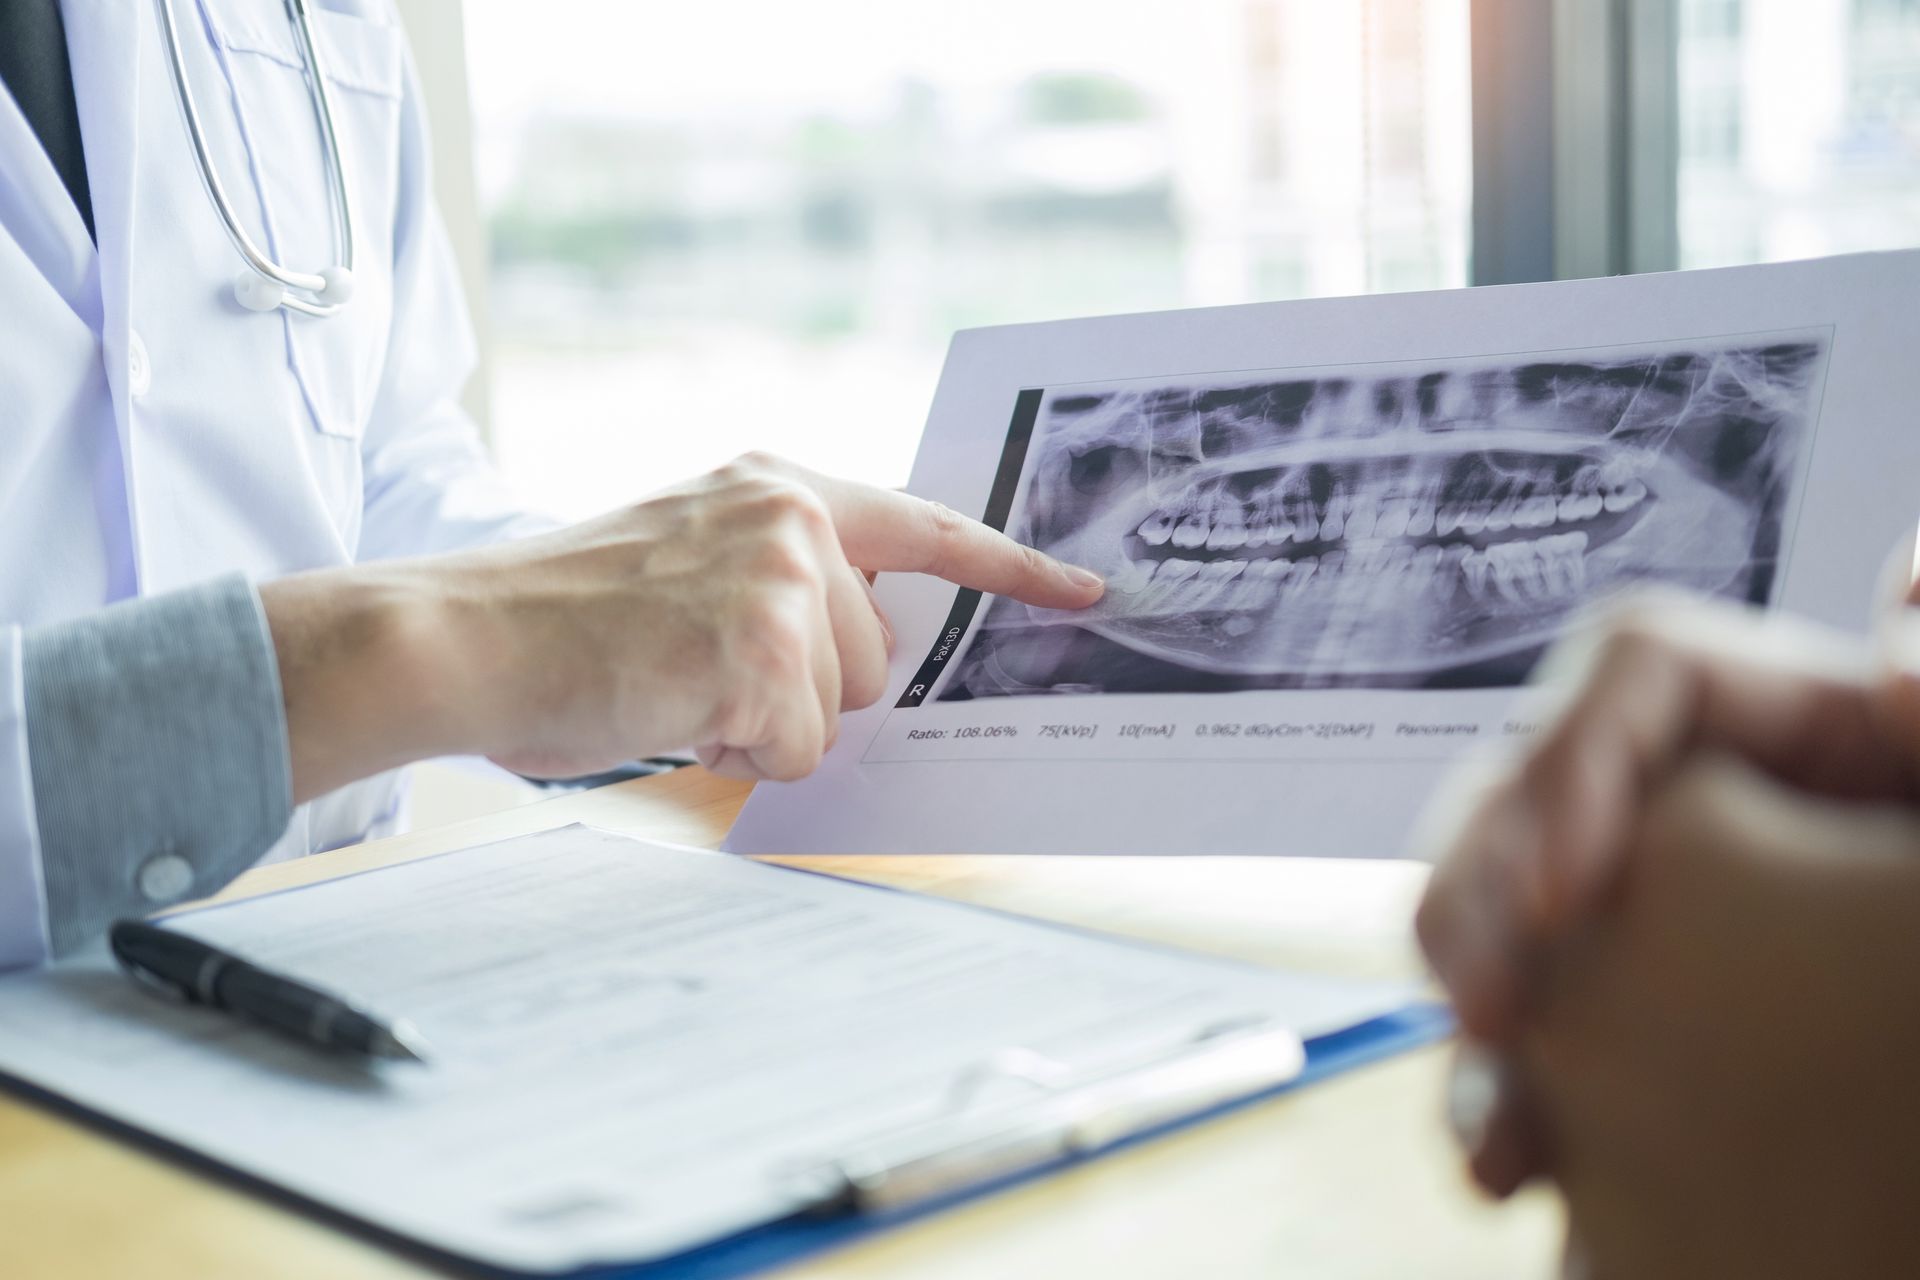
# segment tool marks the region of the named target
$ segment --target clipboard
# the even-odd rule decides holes
[[[560,940],[593,923],[562,912],[573,893],[606,923],[627,917],[603,903],[609,888],[727,892],[840,910],[875,927],[925,931],[973,961],[1010,942],[1016,965],[984,990],[990,1006],[1052,981],[1049,954],[1075,957],[1120,1003],[1062,1004],[1055,994],[1036,996],[1017,1039],[971,1030],[972,1054],[951,1053],[938,1021],[921,1024],[932,1040],[909,1107],[888,1104],[864,1075],[821,1089],[818,1060],[778,1063],[777,1131],[840,1099],[835,1123],[777,1144],[689,1125],[716,1168],[659,1165],[655,1126],[673,1115],[599,1111],[621,1157],[655,1161],[626,1202],[640,1217],[577,1233],[542,1255],[528,1229],[501,1212],[506,1184],[447,1164],[439,1085],[389,1098],[380,1135],[403,1143],[405,1167],[383,1168],[346,1128],[367,1091],[348,1096],[300,1049],[257,1033],[182,1020],[210,1016],[151,1000],[99,963],[0,981],[0,1074],[23,1092],[413,1253],[502,1274],[731,1278],[851,1241],[1446,1034],[1445,1014],[1405,1004],[1402,984],[1364,984],[1325,1000],[1327,980],[1294,976],[836,878],[571,828],[387,868],[179,917],[222,946],[318,928],[335,966],[380,965],[381,935],[361,915],[446,890],[441,915],[518,886],[512,910],[525,911],[529,884]],[[476,1159],[512,1162],[516,1196],[531,1174],[593,1188],[593,1162],[570,1165],[537,1140],[546,1133],[510,1116],[485,1132],[453,1131]],[[674,1112],[699,1107],[702,1081],[663,1057],[671,1040],[646,1044],[602,1068],[622,1082],[652,1054],[694,1090],[669,1099]],[[910,1026],[890,1021],[847,1043],[852,1065],[893,1054]],[[440,1183],[425,1200],[473,1205],[471,1221],[392,1199],[424,1178]],[[451,1081],[453,1117],[463,1126],[498,1094],[462,1094]],[[312,949],[303,976],[357,995]],[[517,994],[512,974],[488,968],[487,999]],[[855,949],[849,953],[891,970],[903,955]],[[509,1110],[540,1110],[539,1097],[513,1092]],[[1293,1025],[1339,1029],[1303,1044]],[[459,1004],[480,995],[457,981],[448,988]],[[271,949],[249,957],[288,967]],[[565,1101],[567,1079],[546,1082]],[[498,958],[490,942],[475,957]]]
[[[1171,1118],[1129,1134],[1091,1153],[1062,1151],[1019,1172],[954,1187],[909,1204],[865,1212],[823,1213],[769,1224],[666,1259],[637,1265],[595,1268],[573,1273],[582,1280],[736,1280],[800,1261],[1052,1175],[1074,1165],[1145,1144],[1304,1088],[1342,1073],[1443,1040],[1454,1032],[1455,1020],[1443,1004],[1418,1003],[1335,1033],[1304,1041],[1304,1066],[1288,1080]]]

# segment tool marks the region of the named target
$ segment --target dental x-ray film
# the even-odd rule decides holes
[[[1106,597],[1084,612],[1044,610],[923,579],[882,577],[878,590],[898,638],[887,702],[846,719],[838,745],[814,780],[758,790],[729,841],[737,851],[1401,855],[1418,807],[1446,766],[1467,751],[1508,751],[1539,730],[1522,687],[1568,622],[1650,584],[1861,630],[1882,564],[1920,516],[1920,433],[1910,427],[1911,298],[1920,290],[1920,255],[1896,253],[1754,268],[1444,293],[1253,306],[973,331],[956,338],[910,487],[1108,579]]]
[[[1004,599],[993,603],[942,687],[939,698],[1328,687],[1456,688],[1518,686],[1569,614],[1636,583],[1661,582],[1759,605],[1770,604],[1787,510],[1825,360],[1822,332],[1671,343],[1640,350],[1547,352],[1404,367],[1287,371],[1051,388],[1042,400],[1013,531],[1023,542],[1106,575],[1109,595],[1084,614],[1042,613]]]

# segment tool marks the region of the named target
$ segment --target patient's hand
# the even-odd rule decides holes
[[[1566,651],[1556,657],[1569,686],[1564,707],[1521,761],[1475,788],[1462,783],[1449,794],[1455,812],[1439,824],[1440,862],[1419,915],[1421,939],[1471,1038],[1499,1049],[1514,1042],[1536,1006],[1542,955],[1599,918],[1644,856],[1631,839],[1654,796],[1675,771],[1703,752],[1724,753],[1801,792],[1857,801],[1916,802],[1920,736],[1903,730],[1907,716],[1920,726],[1920,684],[1908,674],[1881,675],[1842,640],[1718,606],[1658,598],[1623,614],[1585,644],[1585,659],[1571,675]],[[1522,1090],[1505,1089],[1471,1141],[1475,1176],[1500,1195],[1541,1171],[1543,1151]]]
[[[1570,1225],[1595,1280],[1908,1275],[1920,1255],[1920,1106],[1914,1099],[1920,1060],[1920,821],[1910,809],[1842,804],[1790,790],[1723,755],[1700,755],[1653,789],[1627,840],[1630,868],[1614,908],[1543,956],[1534,1014],[1510,1053],[1548,1138],[1542,1154],[1569,1202]]]
[[[1553,938],[1599,909],[1629,865],[1627,836],[1640,820],[1649,796],[1681,763],[1700,751],[1723,751],[1798,789],[1843,798],[1920,802],[1920,756],[1894,722],[1891,698],[1864,656],[1840,636],[1705,602],[1657,595],[1617,613],[1606,626],[1557,650],[1546,665],[1568,683],[1561,709],[1515,766],[1453,797],[1454,815],[1442,822],[1440,862],[1418,918],[1422,941],[1472,1033],[1495,1038],[1512,1028],[1525,1003],[1525,949]]]

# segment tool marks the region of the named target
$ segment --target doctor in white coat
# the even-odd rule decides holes
[[[457,399],[474,365],[474,349],[448,245],[432,201],[426,125],[402,32],[381,0],[312,12],[355,213],[354,297],[333,317],[247,310],[236,303],[232,285],[243,265],[207,197],[178,105],[155,2],[66,0],[63,10],[97,243],[26,119],[11,99],[0,98],[0,390],[6,436],[0,466],[0,615],[16,625],[53,621],[236,570],[259,581],[306,569],[458,548],[550,527],[522,512],[491,468]],[[289,264],[326,264],[336,253],[328,173],[293,26],[279,0],[177,0],[182,52],[213,163],[238,211],[270,254]],[[272,853],[277,859],[383,832],[400,799],[398,774],[360,782],[302,810]]]
[[[31,958],[37,784],[28,748],[32,692],[20,673],[36,629],[88,617],[115,601],[157,596],[233,573],[254,584],[376,561],[459,551],[552,528],[519,508],[491,468],[457,398],[474,365],[474,349],[449,247],[431,197],[428,136],[411,57],[389,0],[309,0],[312,53],[323,70],[338,149],[327,148],[299,24],[283,0],[121,0],[6,0],[63,27],[85,174],[60,171],[18,84],[0,95],[0,821],[0,965]],[[352,297],[331,316],[241,306],[234,283],[250,276],[201,174],[167,53],[170,15],[207,156],[238,223],[273,260],[308,272],[339,261],[336,190],[350,194]],[[708,486],[668,507],[511,566],[474,569],[496,603],[530,583],[634,546],[711,535],[713,493],[758,494],[756,473]],[[397,772],[372,777],[367,753],[306,773],[326,786],[361,779],[296,810],[268,861],[381,834],[394,822],[401,791]],[[970,547],[966,555],[896,565],[979,579],[991,548],[941,514],[931,523]],[[349,701],[337,693],[292,706],[294,801],[321,789],[302,783],[302,732]],[[1049,579],[1035,598],[1085,604],[1098,581]],[[539,606],[585,619],[584,593],[553,592]],[[340,654],[311,620],[299,627],[311,649]],[[66,719],[86,718],[85,688],[60,703]],[[273,639],[287,676],[287,625],[275,621]],[[922,513],[902,506],[881,519],[925,523]],[[345,184],[330,182],[329,150],[340,156]],[[797,506],[801,526],[813,521],[811,498]],[[487,747],[450,736],[433,745]],[[516,600],[501,615],[532,612]]]

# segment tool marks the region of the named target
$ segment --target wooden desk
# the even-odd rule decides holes
[[[785,1270],[782,1280],[911,1276],[917,1280],[1040,1277],[1310,1277],[1314,1280],[1479,1280],[1550,1276],[1560,1220],[1544,1195],[1494,1211],[1465,1185],[1442,1123],[1443,1052],[1429,1048]],[[184,1280],[212,1277],[418,1277],[432,1273],[421,1265],[31,1106],[0,1096],[0,1276],[14,1278],[121,1276]],[[1414,866],[1236,859],[843,858],[796,860],[827,871],[1247,958],[1349,973],[1411,972],[1408,920],[1423,874]],[[223,896],[243,896],[577,821],[643,836],[715,845],[744,798],[744,788],[691,769],[248,873]]]

